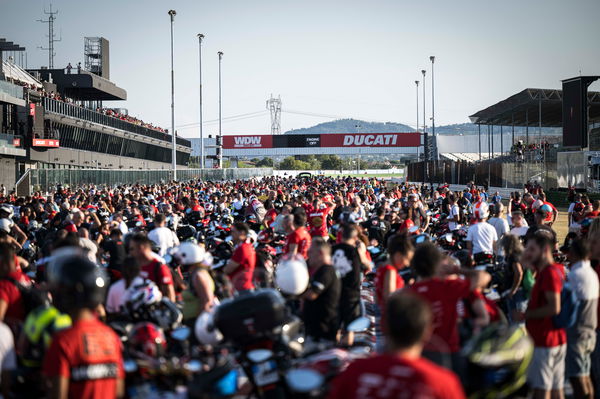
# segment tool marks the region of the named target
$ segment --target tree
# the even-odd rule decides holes
[[[295,159],[295,158],[291,156],[283,159],[279,164],[279,165],[278,169],[283,170],[307,170],[311,169],[311,167],[310,163]]]
[[[274,162],[272,158],[266,157],[264,158],[259,160],[255,163],[256,167],[272,167],[274,166]]]
[[[343,164],[343,162],[341,158],[337,155],[323,155],[321,156],[320,157],[321,165],[321,169],[330,170],[338,170],[342,168]]]

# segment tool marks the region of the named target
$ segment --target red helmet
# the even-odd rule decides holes
[[[400,225],[400,227],[399,231],[401,232],[405,232],[409,231],[410,228],[415,226],[413,220],[408,218]]]
[[[143,322],[135,325],[132,329],[129,335],[129,347],[135,356],[146,356],[152,358],[157,358],[165,354],[167,348],[167,344],[165,336],[163,332],[159,327],[152,323],[147,322]]]

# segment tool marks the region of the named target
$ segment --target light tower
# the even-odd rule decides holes
[[[278,98],[274,98],[272,93],[270,99],[266,103],[266,108],[270,111],[271,119],[271,134],[276,135],[281,133],[281,113],[282,103],[279,95]]]
[[[49,15],[48,20],[43,20],[41,19],[37,22],[48,23],[49,30],[47,35],[48,39],[48,47],[37,47],[45,51],[48,51],[48,55],[49,61],[48,68],[53,70],[54,66],[54,56],[56,55],[54,51],[54,43],[62,40],[62,36],[59,40],[55,38],[54,29],[54,22],[58,13],[58,11],[52,11],[52,4],[50,4],[50,11],[48,12],[44,10],[44,14]]]

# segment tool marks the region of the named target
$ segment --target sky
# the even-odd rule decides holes
[[[205,34],[202,49],[204,135],[218,133],[218,51],[224,51],[222,63],[222,96],[223,134],[270,134],[270,119],[265,102],[272,94],[282,99],[282,132],[340,118],[352,118],[382,122],[391,121],[416,126],[416,80],[422,81],[421,69],[427,69],[425,84],[427,118],[431,117],[431,55],[435,55],[435,125],[469,122],[468,116],[527,87],[560,88],[560,80],[575,76],[600,74],[599,25],[600,1],[596,0],[413,1],[395,0],[356,1],[352,0],[178,0],[113,0],[93,1],[54,0],[51,6],[59,11],[54,29],[63,40],[56,43],[55,67],[83,62],[84,36],[102,36],[110,41],[110,79],[128,92],[128,101],[106,103],[110,106],[128,108],[130,115],[170,129],[170,22],[167,10],[175,8],[175,92],[176,128],[180,136],[199,137],[199,76],[198,33]],[[28,67],[37,68],[48,64],[48,54],[37,46],[47,46],[47,25],[35,21],[43,18],[51,3],[47,0],[0,0],[0,36],[26,47]],[[419,91],[419,119],[422,124],[422,82]],[[596,82],[589,89],[600,90],[600,83]]]

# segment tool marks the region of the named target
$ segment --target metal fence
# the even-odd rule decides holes
[[[28,173],[30,192],[50,192],[59,184],[71,187],[81,187],[89,184],[115,186],[123,184],[153,184],[171,181],[172,172],[168,170],[122,170],[100,169],[29,169]],[[207,181],[217,181],[243,179],[258,177],[269,176],[273,174],[273,170],[269,168],[239,168],[235,169],[186,169],[177,171],[177,180],[182,181],[187,181],[195,179],[201,179]]]
[[[414,182],[462,184],[472,181],[480,185],[487,185],[495,187],[507,187],[520,188],[529,181],[537,181],[547,188],[557,187],[556,162],[513,162],[494,160],[487,160],[475,163],[448,161],[433,161],[412,163],[408,165],[408,180]]]

